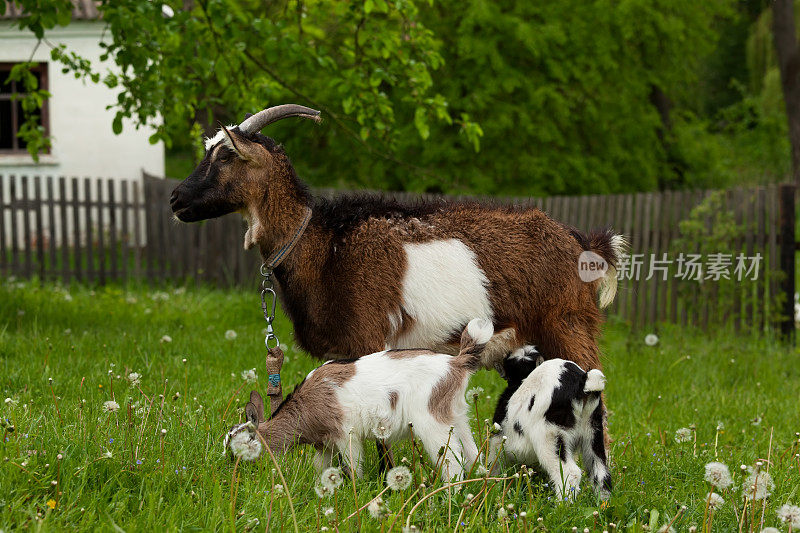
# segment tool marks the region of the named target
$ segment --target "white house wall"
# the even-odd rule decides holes
[[[52,140],[51,154],[41,154],[38,164],[27,154],[13,155],[0,154],[0,184],[5,199],[9,199],[8,176],[54,176],[102,178],[137,182],[142,187],[142,171],[157,176],[164,176],[164,143],[151,144],[148,139],[153,132],[151,128],[136,128],[131,121],[125,121],[122,133],[116,136],[111,129],[115,111],[105,108],[115,103],[119,89],[110,89],[104,85],[85,82],[61,71],[62,65],[50,60],[50,46],[43,42],[37,47],[37,40],[28,32],[19,31],[11,21],[1,21],[0,26],[0,62],[19,62],[31,60],[48,63],[48,89],[52,96],[48,102],[49,130]],[[75,21],[66,27],[47,32],[46,39],[55,45],[64,43],[68,49],[91,61],[95,71],[99,71],[102,77],[112,65],[100,62],[99,57],[103,50],[99,45],[104,26],[103,22]],[[10,227],[10,214],[5,213],[2,221],[6,228]],[[32,179],[29,183],[29,197],[33,196]],[[7,229],[3,232],[7,243],[10,237]],[[18,196],[22,185],[17,178]],[[45,219],[49,234],[51,224]],[[69,235],[73,234],[70,220]]]

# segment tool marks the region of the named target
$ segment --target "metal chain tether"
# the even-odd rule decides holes
[[[272,279],[273,271],[267,267],[266,263],[261,265],[260,271],[263,278],[261,284],[261,304],[267,326],[266,328],[265,345],[268,350],[279,346],[279,340],[274,333],[273,322],[275,317],[277,302],[277,298]],[[274,341],[274,345],[271,345],[271,341]]]

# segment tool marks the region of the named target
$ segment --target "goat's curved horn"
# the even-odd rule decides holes
[[[244,133],[251,133],[259,131],[267,125],[287,117],[299,117],[311,119],[317,122],[321,121],[320,111],[296,104],[284,104],[265,109],[245,119],[239,126],[240,131]]]

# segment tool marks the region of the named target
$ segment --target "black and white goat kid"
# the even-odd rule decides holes
[[[587,373],[573,362],[562,359],[546,360],[530,345],[508,354],[503,362],[503,372],[508,384],[498,402],[494,416],[495,429],[500,431],[491,438],[489,460],[491,465],[500,453],[499,465],[505,459],[514,463],[532,465],[538,463],[550,478],[557,495],[572,500],[579,490],[581,471],[575,460],[576,452],[580,449],[586,471],[595,490],[604,500],[610,495],[611,485],[603,434],[603,408],[601,394],[605,386],[605,376],[600,370],[592,369]]]

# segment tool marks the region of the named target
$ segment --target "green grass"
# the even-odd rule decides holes
[[[0,393],[14,401],[0,405],[4,422],[0,469],[0,530],[26,527],[59,530],[265,529],[293,531],[287,497],[273,497],[272,488],[278,481],[269,458],[237,466],[233,488],[234,464],[222,455],[221,437],[230,425],[240,420],[249,388],[265,389],[263,325],[257,292],[228,292],[195,288],[178,291],[131,287],[70,288],[10,281],[0,284]],[[602,339],[607,386],[614,495],[603,505],[586,489],[573,504],[558,503],[541,476],[506,482],[473,482],[457,492],[440,491],[417,508],[410,522],[428,531],[453,530],[461,520],[473,531],[502,531],[524,527],[518,513],[526,512],[524,528],[531,531],[605,530],[613,521],[620,530],[643,531],[643,526],[661,526],[686,507],[673,525],[678,531],[702,523],[707,485],[703,479],[704,465],[716,458],[732,467],[737,488],[721,492],[727,503],[714,516],[715,531],[735,531],[742,511],[740,466],[769,458],[775,489],[766,504],[764,525],[779,526],[775,510],[786,502],[800,503],[800,466],[796,433],[800,428],[800,376],[798,352],[771,339],[735,336],[726,331],[703,334],[690,329],[662,326],[657,347],[644,346],[642,334],[631,334],[627,325],[611,320]],[[358,530],[357,518],[342,520],[355,509],[352,485],[345,483],[333,499],[320,501],[312,489],[316,478],[309,448],[301,448],[279,460],[301,531],[318,530],[320,526],[347,531]],[[293,346],[290,323],[280,316],[276,329],[288,349],[282,378],[290,389],[318,364]],[[359,506],[365,504],[382,489],[374,447],[369,445],[365,477],[355,483]],[[476,420],[489,418],[503,383],[497,375],[481,370],[471,382],[485,389]],[[383,527],[387,529],[405,501],[410,500],[398,517],[396,531],[420,496],[409,489],[383,495],[392,513]],[[425,494],[441,486],[430,473],[430,464],[417,462],[416,481],[426,478]],[[695,424],[697,443],[676,443],[675,430]],[[365,511],[360,516],[362,530],[380,530],[382,526]],[[254,385],[244,384],[240,372],[255,367],[260,381]],[[499,503],[515,505],[506,524],[496,517]],[[318,517],[319,508],[335,507],[339,524]],[[141,373],[141,391],[124,378],[132,371]],[[103,403],[114,398],[121,407],[117,413],[104,412]],[[480,496],[458,519],[467,493]],[[412,457],[409,444],[396,446],[396,457]],[[228,329],[238,332],[235,340],[224,338]],[[753,530],[760,530],[761,506]]]

